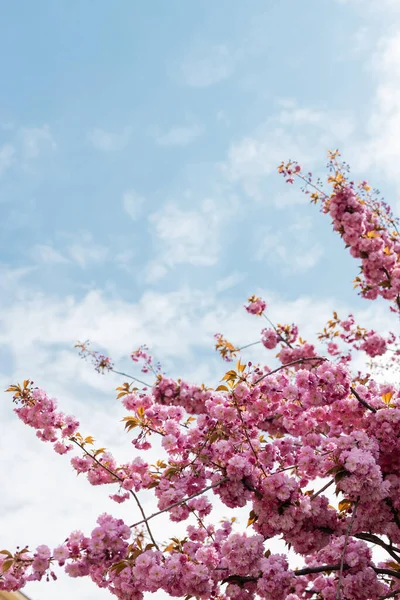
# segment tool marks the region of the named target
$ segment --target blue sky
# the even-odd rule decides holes
[[[99,377],[73,353],[74,340],[90,338],[124,367],[132,369],[124,356],[146,341],[169,373],[214,385],[224,370],[212,351],[212,334],[220,330],[237,343],[255,340],[260,326],[241,310],[244,300],[253,293],[262,293],[271,306],[272,319],[299,322],[306,338],[319,329],[333,309],[356,312],[372,326],[391,327],[390,316],[356,297],[351,285],[358,268],[331,231],[329,219],[308,203],[298,188],[291,190],[275,172],[280,160],[297,159],[309,170],[324,173],[327,149],[339,147],[358,179],[366,177],[395,205],[400,185],[400,12],[397,0],[319,0],[278,2],[226,0],[215,2],[141,1],[16,0],[0,3],[0,67],[2,87],[0,98],[0,385],[29,377],[60,399],[61,406],[82,416],[83,428],[125,456],[131,452],[128,440],[123,440],[113,393],[119,379]],[[0,444],[2,479],[11,460],[14,466],[4,497],[0,498],[0,528],[3,545],[47,543],[57,545],[74,526],[91,530],[96,514],[105,510],[124,515],[125,507],[116,507],[107,499],[108,490],[92,490],[70,472],[68,461],[54,455],[15,419],[9,398],[5,395],[0,414],[7,427]],[[83,581],[63,579],[56,597],[63,600],[73,594],[81,600],[110,597]],[[45,600],[55,595],[54,585],[32,584],[27,590],[34,600]]]
[[[115,286],[127,300],[140,295],[146,282],[156,289],[175,289],[177,281],[211,283],[233,269],[247,272],[248,290],[272,277],[276,287],[293,297],[309,288],[309,269],[297,267],[289,276],[281,264],[255,259],[265,233],[256,223],[267,224],[285,236],[286,229],[304,217],[310,224],[309,234],[320,246],[329,228],[309,206],[286,205],[276,211],[286,187],[274,174],[275,164],[297,150],[309,154],[316,166],[324,166],[326,146],[345,143],[365,109],[361,105],[373,86],[365,75],[364,55],[351,47],[355,29],[362,30],[363,18],[349,6],[315,0],[305,6],[292,1],[284,10],[276,3],[252,2],[250,9],[240,2],[184,3],[97,2],[95,11],[92,2],[17,2],[1,7],[1,64],[4,88],[0,104],[2,145],[11,145],[13,154],[4,160],[0,192],[5,214],[2,223],[2,261],[14,267],[37,266],[30,279],[42,290],[48,289],[61,294],[83,294],[87,287]],[[215,251],[193,270],[194,257],[171,258],[168,273],[149,275],[149,270],[170,245],[175,214],[183,227],[192,210],[201,221],[203,199],[216,208]],[[249,137],[266,146],[260,164],[252,165],[251,149],[244,146]],[[259,186],[259,195],[244,192],[243,184]],[[245,231],[253,241],[237,252]],[[314,263],[324,249],[315,247]],[[322,238],[317,235],[319,227],[325,227]],[[334,131],[339,119],[342,131]]]

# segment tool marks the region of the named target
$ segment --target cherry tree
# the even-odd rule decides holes
[[[126,432],[133,437],[134,455],[130,461],[119,465],[110,451],[96,446],[92,435],[83,435],[77,418],[59,411],[56,401],[28,380],[7,389],[13,394],[16,415],[61,455],[72,453],[71,468],[85,475],[90,485],[109,485],[114,502],[134,501],[140,516],[135,523],[126,523],[106,513],[99,516],[92,532],[73,531],[56,549],[43,545],[31,550],[28,546],[0,552],[0,590],[19,590],[29,581],[54,578],[60,566],[72,577],[88,577],[121,600],[140,600],[146,592],[165,592],[173,597],[248,600],[255,598],[274,600],[382,600],[400,595],[400,390],[390,383],[380,383],[374,375],[382,357],[387,368],[395,367],[400,355],[399,341],[393,332],[386,336],[357,324],[351,314],[344,318],[335,313],[313,343],[302,338],[297,325],[272,323],[264,300],[253,295],[244,308],[264,324],[255,343],[271,353],[270,362],[278,360],[276,368],[250,362],[245,357],[247,347],[232,343],[218,332],[215,337],[216,349],[231,366],[216,389],[166,377],[145,346],[132,353],[132,361],[139,364],[144,375],[136,377],[117,371],[110,358],[92,350],[88,342],[77,344],[83,357],[91,359],[99,372],[113,371],[128,380],[117,387],[117,396],[129,414],[124,419]],[[354,283],[363,299],[387,301],[396,321],[400,312],[400,240],[397,221],[389,208],[365,181],[355,184],[337,151],[330,153],[326,188],[294,162],[280,165],[279,171],[290,185],[299,181],[305,194],[331,218],[333,227],[361,267]],[[158,517],[187,523],[185,537],[162,540]],[[229,511],[248,510],[248,520],[240,530],[234,517],[217,522],[213,499],[218,499]],[[159,511],[146,515],[141,499],[142,490],[153,490]],[[166,456],[152,465],[146,462],[146,453],[158,438]],[[370,361],[366,372],[354,371],[354,358],[362,354]],[[273,553],[273,539],[284,541],[287,552]],[[295,569],[290,558],[294,554],[299,567]]]

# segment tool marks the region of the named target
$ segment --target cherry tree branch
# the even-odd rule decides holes
[[[173,508],[187,502],[192,499],[208,491],[213,488],[217,487],[222,484],[228,481],[229,477],[225,477],[219,481],[204,488],[200,491],[193,494],[176,502],[161,510],[140,521],[130,525],[130,528],[133,528],[152,519],[157,516],[172,509]]]
[[[385,595],[379,597],[379,600],[386,600],[386,599],[395,597],[400,594],[400,589],[394,591],[392,591]]]
[[[282,365],[271,371],[265,374],[261,377],[255,381],[253,385],[256,385],[261,381],[267,377],[287,367],[293,366],[299,364],[310,361],[321,361],[323,362],[328,360],[327,358],[323,357],[304,357],[306,358],[301,358]]]
[[[342,580],[344,566],[345,554],[349,539],[350,534],[353,526],[359,502],[359,497],[355,504],[353,509],[353,513],[348,526],[345,537],[341,558],[339,574],[336,597],[336,600],[341,600]]]
[[[126,377],[135,381],[143,385],[148,388],[149,388],[153,387],[149,384],[131,375],[127,374],[123,372],[118,371],[114,369],[111,369],[112,372],[119,375]]]
[[[377,411],[377,409],[373,407],[369,404],[363,399],[360,396],[356,390],[352,387],[350,388],[352,393],[358,401],[359,402],[366,408],[374,413],[378,412]]]
[[[125,480],[110,469],[105,465],[100,462],[97,458],[87,451],[85,447],[75,439],[71,437],[71,441],[73,442],[88,456],[96,463],[114,477],[121,483]],[[157,543],[154,538],[151,530],[147,522],[147,519],[144,510],[138,497],[133,490],[128,490],[134,498],[137,505],[143,517],[143,521],[145,524],[150,538],[155,547],[159,550]]]
[[[342,564],[336,563],[338,564],[329,564],[311,567],[307,567],[293,571],[293,575],[297,577],[327,572],[327,573],[337,571],[351,569],[348,565],[344,564],[342,568]],[[236,583],[240,584],[252,582],[256,582],[259,577],[251,576],[230,575],[220,583]],[[400,580],[400,571],[399,571],[371,566],[377,575],[387,575]],[[380,600],[391,597],[393,592],[389,595],[383,596]],[[398,590],[399,594],[400,590]]]
[[[292,349],[293,347],[288,340],[285,339],[274,324],[264,312],[263,315],[264,317],[272,327],[278,336],[282,343],[283,343]]]
[[[310,500],[314,500],[314,499],[328,488],[335,482],[334,479],[332,479],[319,490],[311,496]]]
[[[371,543],[376,544],[383,548],[395,561],[400,563],[400,556],[396,552],[396,548],[393,548],[391,545],[386,543],[377,536],[373,534],[363,533],[355,534],[354,533],[354,537]]]

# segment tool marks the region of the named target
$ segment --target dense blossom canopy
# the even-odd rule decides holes
[[[111,498],[118,503],[133,499],[141,516],[137,523],[128,524],[107,514],[100,515],[92,532],[73,531],[64,543],[51,550],[47,545],[0,552],[0,589],[19,590],[29,581],[54,577],[57,564],[73,577],[89,576],[99,587],[108,588],[119,600],[140,600],[145,592],[164,591],[174,597],[244,600],[259,598],[270,600],[376,600],[400,595],[400,392],[394,385],[378,383],[370,373],[351,372],[351,358],[360,351],[372,359],[384,356],[388,364],[394,364],[400,352],[395,334],[385,336],[356,324],[352,314],[343,320],[335,313],[313,345],[300,337],[297,326],[273,324],[268,317],[266,301],[253,295],[245,306],[248,313],[267,320],[257,343],[277,353],[279,367],[254,365],[239,358],[244,350],[216,334],[216,347],[225,361],[237,361],[216,390],[165,377],[145,346],[130,355],[155,382],[151,387],[137,379],[118,388],[118,395],[129,414],[124,420],[127,433],[133,432],[134,458],[129,462],[119,465],[109,450],[95,448],[93,437],[80,435],[78,419],[60,412],[54,399],[28,381],[11,387],[19,419],[36,430],[38,438],[53,445],[54,450],[62,455],[78,448],[70,463],[76,472],[85,474],[90,484],[113,486]],[[354,258],[360,261],[360,272],[355,281],[361,295],[370,301],[380,297],[388,301],[392,312],[400,313],[400,241],[396,223],[387,205],[379,201],[366,182],[353,184],[336,151],[330,154],[328,183],[332,186],[329,194],[295,163],[282,164],[278,169],[289,183],[302,179],[305,193],[326,212]],[[234,527],[234,519],[216,523],[212,513],[214,495],[229,509],[248,508],[249,519],[243,532]],[[163,513],[175,522],[188,521],[186,537],[160,541],[157,531],[157,516]],[[82,355],[92,359],[97,371],[115,370],[110,358],[90,349],[88,343],[78,344]],[[291,566],[288,555],[271,553],[270,541],[278,536],[304,563],[298,570]],[[151,465],[144,460],[155,436],[159,438],[168,458]],[[140,500],[140,491],[152,489],[160,512],[146,516]],[[380,549],[379,560],[373,547]]]

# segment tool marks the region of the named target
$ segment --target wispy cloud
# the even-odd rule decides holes
[[[182,71],[186,84],[193,87],[206,87],[228,78],[233,74],[234,68],[234,58],[226,45],[218,45],[208,48],[204,47],[188,57],[182,66]]]
[[[246,276],[242,273],[235,272],[217,281],[216,288],[217,292],[222,292],[232,288],[240,283],[242,283]]]
[[[57,146],[49,125],[46,124],[40,127],[24,127],[19,130],[19,135],[22,141],[22,151],[25,158],[30,159],[35,159],[46,152],[55,150]]]
[[[66,263],[70,262],[63,254],[50,245],[42,244],[37,244],[33,249],[33,256],[40,262],[47,264],[59,264]]]
[[[125,211],[129,216],[133,220],[137,220],[141,214],[146,201],[144,197],[141,196],[132,190],[128,190],[123,194],[122,201],[123,207]]]
[[[14,159],[15,153],[15,149],[13,145],[9,144],[5,144],[0,147],[0,176],[8,170],[12,166]]]
[[[189,210],[183,209],[173,204],[169,204],[149,217],[149,221],[155,236],[155,242],[159,252],[156,262],[151,264],[147,277],[148,281],[158,279],[165,275],[168,267],[170,268],[178,264],[188,263],[197,266],[209,266],[215,264],[218,259],[220,246],[218,239],[218,231],[221,220],[221,215],[214,201],[205,199],[197,210]]]
[[[377,48],[372,58],[372,64],[377,80],[377,85],[367,125],[367,138],[358,144],[363,147],[360,152],[355,152],[360,168],[367,169],[374,166],[387,177],[400,186],[399,163],[400,159],[400,35],[397,31],[394,35],[386,35],[379,40]]]
[[[156,136],[156,140],[159,145],[168,146],[186,146],[204,134],[204,127],[195,123],[194,125],[181,126],[173,127],[167,132]]]
[[[303,218],[297,220],[286,228],[285,231],[275,231],[268,227],[261,229],[257,236],[257,248],[255,254],[257,260],[266,260],[271,264],[276,264],[281,266],[286,273],[305,271],[315,267],[320,261],[324,252],[322,246],[318,243],[310,242],[312,226],[311,220],[307,218]]]
[[[131,134],[131,129],[127,128],[120,132],[119,133],[106,131],[101,128],[94,128],[87,133],[87,141],[97,150],[105,152],[113,152],[121,150],[125,148],[129,142]]]
[[[67,247],[67,252],[71,259],[81,267],[84,268],[93,263],[98,263],[103,261],[107,258],[108,252],[108,248],[95,242],[92,235],[87,232],[83,232],[80,234],[75,235],[72,242]]]
[[[309,166],[314,165],[332,144],[340,140],[341,143],[349,139],[354,130],[353,120],[347,114],[318,111],[308,107],[304,108],[300,107],[294,102],[290,100],[279,101],[280,109],[259,126],[252,134],[244,137],[240,140],[231,144],[226,162],[220,165],[221,172],[232,183],[240,183],[247,195],[259,201],[264,197],[260,187],[267,176],[276,172],[276,168],[280,162],[288,157],[296,157]]]
[[[13,268],[7,265],[0,263],[0,289],[7,292],[7,297],[9,296],[8,292],[13,292],[20,287],[21,283],[25,277],[35,271],[35,267],[23,267]]]

